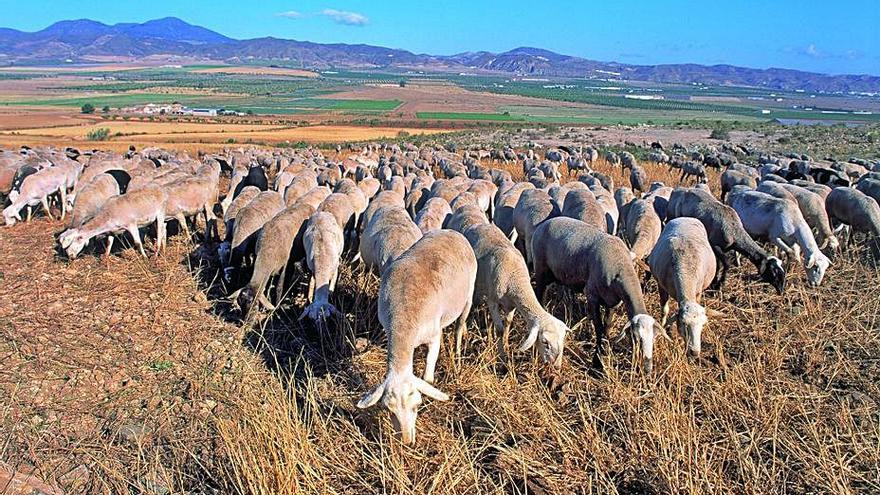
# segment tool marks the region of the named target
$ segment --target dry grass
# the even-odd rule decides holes
[[[631,362],[629,345],[615,345],[603,379],[589,377],[593,332],[588,324],[577,325],[585,313],[580,298],[564,290],[550,289],[550,310],[576,328],[568,343],[561,387],[551,389],[531,356],[516,355],[505,374],[495,365],[494,346],[485,339],[486,312],[474,314],[462,367],[456,371],[450,362],[451,336],[447,337],[438,370],[438,385],[453,397],[447,404],[428,400],[420,414],[418,444],[404,447],[393,436],[387,414],[379,410],[359,411],[353,403],[384,374],[384,338],[376,318],[377,278],[343,266],[335,301],[347,317],[322,329],[297,323],[305,281],[300,279],[287,306],[258,322],[238,326],[237,313],[220,301],[210,255],[177,237],[166,258],[143,261],[129,249],[106,261],[88,257],[69,263],[55,257],[49,232],[58,225],[41,221],[1,231],[0,258],[4,279],[0,289],[0,354],[5,360],[0,376],[0,458],[75,493],[145,493],[159,485],[176,492],[266,493],[867,493],[880,491],[880,425],[878,421],[880,334],[877,330],[880,299],[870,289],[880,282],[876,268],[855,249],[836,258],[821,290],[807,288],[800,268],[791,275],[791,286],[782,298],[754,279],[751,265],[735,270],[723,295],[707,297],[706,305],[725,314],[707,325],[702,362],[687,362],[680,338],[672,345],[661,341],[655,355],[655,374],[645,377]],[[660,313],[654,284],[648,288],[650,311]],[[664,170],[648,167],[652,177],[675,183]],[[611,326],[620,329],[625,320],[618,310]],[[522,323],[517,322],[514,339],[522,336]]]
[[[279,67],[236,66],[230,66],[226,67],[218,67],[193,71],[194,73],[223,74],[267,75],[313,78],[319,77],[318,73],[312,71]]]

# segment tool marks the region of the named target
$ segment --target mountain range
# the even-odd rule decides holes
[[[268,37],[238,40],[176,18],[170,17],[141,23],[122,23],[110,25],[88,19],[60,21],[36,33],[0,27],[0,66],[96,62],[100,60],[134,60],[146,57],[234,63],[273,63],[310,69],[401,70],[422,70],[432,72],[477,73],[511,75],[527,77],[594,78],[653,82],[764,87],[773,89],[827,92],[880,92],[880,77],[867,75],[830,75],[778,68],[756,69],[724,65],[673,64],[653,65],[637,65],[589,60],[537,48],[522,47],[498,54],[483,51],[444,56],[412,53],[408,51],[368,45],[325,44]]]

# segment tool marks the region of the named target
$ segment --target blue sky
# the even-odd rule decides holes
[[[0,26],[34,31],[62,19],[89,18],[108,23],[137,22],[172,15],[236,38],[270,36],[319,42],[368,43],[424,53],[445,54],[480,50],[503,51],[519,46],[533,46],[598,60],[645,64],[691,62],[705,64],[725,63],[758,68],[781,67],[832,73],[864,73],[880,75],[880,0],[748,0],[729,2],[714,0],[688,1],[548,1],[517,0],[501,1],[418,0],[360,1],[336,0],[317,1],[242,0],[88,0],[0,0]]]

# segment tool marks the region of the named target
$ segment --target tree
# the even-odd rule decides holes
[[[91,104],[91,103],[87,103],[83,105],[82,104],[81,111],[83,114],[90,114],[94,113],[95,109],[94,105]]]
[[[399,87],[404,88],[402,87],[406,87],[406,80],[403,80],[403,79],[399,81]]]
[[[110,107],[107,105],[106,105],[102,108],[102,112],[105,113],[109,113],[110,111]]]

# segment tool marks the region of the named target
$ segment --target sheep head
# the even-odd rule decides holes
[[[78,256],[89,240],[89,237],[77,230],[68,230],[67,233],[63,238],[58,238],[69,259],[74,259]]]
[[[3,215],[6,227],[13,226],[16,222],[21,220],[18,210],[17,212],[13,204],[3,210]]]
[[[695,357],[699,356],[701,349],[701,336],[702,330],[708,320],[706,310],[698,303],[691,301],[687,301],[679,305],[678,318],[678,326],[679,332],[686,341],[688,355]]]
[[[402,375],[390,372],[386,379],[371,390],[358,402],[357,407],[363,409],[371,407],[381,400],[383,404],[392,414],[392,422],[403,443],[412,445],[415,441],[418,409],[422,402],[422,394],[434,399],[442,401],[448,401],[450,397],[430,384],[414,375],[410,372]]]
[[[618,343],[629,334],[634,342],[638,340],[640,344],[643,361],[643,370],[647,373],[651,373],[653,369],[653,352],[654,342],[658,334],[668,340],[671,340],[664,330],[662,326],[656,324],[655,319],[649,315],[645,314],[637,314],[624,326],[617,340]]]
[[[530,326],[528,335],[518,348],[522,352],[528,350],[538,343],[538,350],[544,363],[556,368],[561,366],[564,347],[564,343],[566,335],[569,331],[568,325],[548,313],[542,317],[534,319]]]
[[[808,283],[811,287],[818,287],[821,283],[826,271],[831,264],[830,259],[824,255],[821,251],[817,251],[808,257],[808,258],[805,262],[805,267]]]
[[[762,280],[772,285],[780,295],[784,292],[786,281],[785,279],[786,273],[782,262],[778,257],[770,256],[762,262],[760,272]]]

